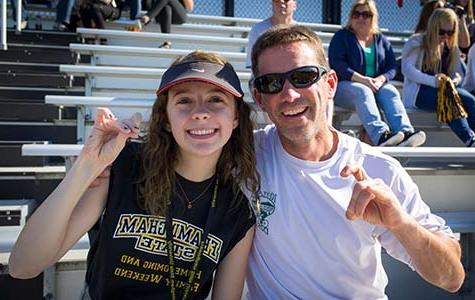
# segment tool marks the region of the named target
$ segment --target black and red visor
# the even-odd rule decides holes
[[[179,63],[168,68],[162,77],[159,88],[156,92],[157,96],[161,94],[173,86],[182,83],[192,81],[198,81],[208,83],[216,86],[221,89],[230,93],[236,97],[242,98],[244,93],[241,88],[240,81],[233,67],[228,62],[224,65],[207,61],[186,61],[188,62]]]

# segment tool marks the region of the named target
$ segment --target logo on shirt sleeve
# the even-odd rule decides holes
[[[259,229],[263,231],[267,235],[269,231],[269,222],[268,217],[274,213],[275,209],[275,205],[277,194],[272,192],[265,192],[261,191],[257,200],[253,196],[253,201],[250,202],[256,215],[256,223]]]

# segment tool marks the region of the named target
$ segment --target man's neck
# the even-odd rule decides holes
[[[281,14],[277,15],[273,14],[271,18],[271,23],[273,26],[280,25],[290,25],[295,23],[295,22],[292,15],[283,15]]]
[[[303,160],[316,162],[321,161],[327,160],[333,156],[337,149],[339,140],[337,132],[333,129],[330,129],[317,135],[315,138],[309,141],[298,143],[287,140],[281,136],[281,141],[284,148],[289,154],[295,157]]]

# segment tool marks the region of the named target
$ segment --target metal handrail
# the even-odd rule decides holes
[[[2,5],[1,12],[2,18],[1,37],[2,50],[7,50],[7,29],[6,31],[7,23],[7,0],[2,0]]]

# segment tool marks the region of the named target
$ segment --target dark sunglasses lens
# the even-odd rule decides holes
[[[318,80],[320,76],[319,71],[317,68],[310,67],[308,68],[304,68],[296,70],[290,75],[290,79],[293,85],[298,88],[308,87]]]
[[[367,11],[361,12],[355,11],[353,14],[353,18],[358,19],[356,18],[363,17],[364,19],[368,19],[372,17],[372,14],[371,13]]]
[[[257,90],[263,93],[277,93],[281,91],[283,86],[284,78],[280,76],[270,74],[268,75],[264,75],[262,76],[257,78],[255,82],[255,86]]]
[[[442,29],[439,29],[439,35],[441,36],[445,35],[452,36],[454,33],[454,31],[450,30],[447,31]]]

